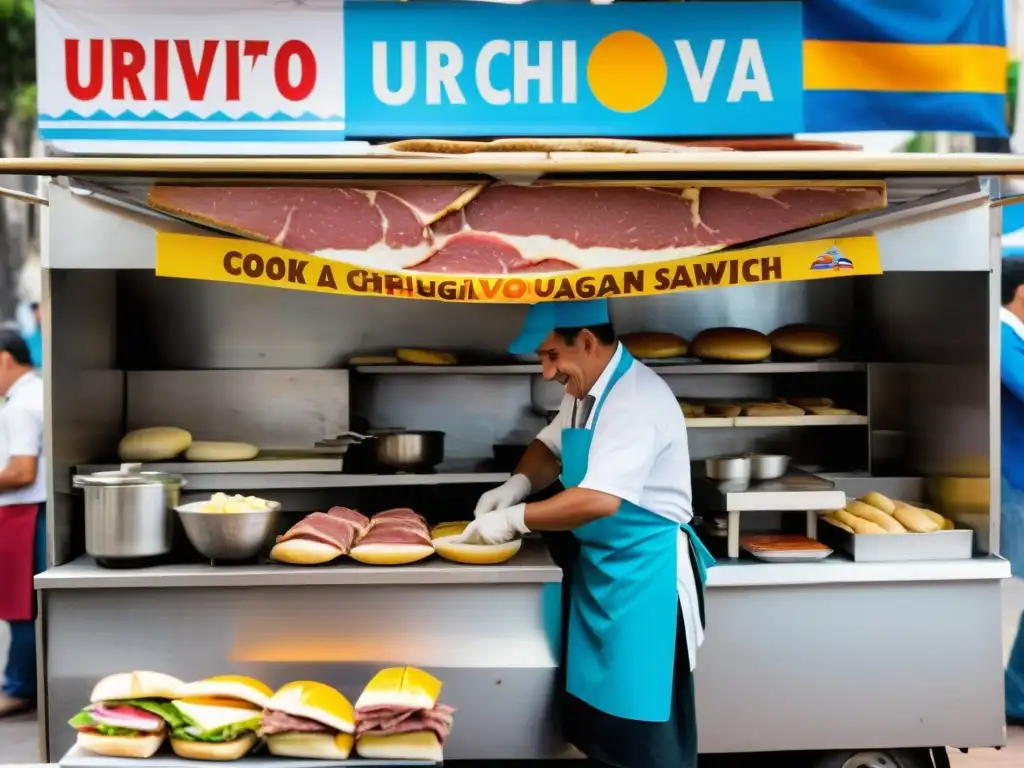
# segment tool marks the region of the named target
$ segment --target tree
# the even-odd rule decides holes
[[[29,154],[33,134],[32,125],[35,114],[35,33],[33,0],[0,0],[0,156],[4,156],[7,143],[13,142],[17,154]],[[16,301],[16,278],[24,258],[23,245],[13,243],[6,204],[0,199],[0,320],[13,317]]]

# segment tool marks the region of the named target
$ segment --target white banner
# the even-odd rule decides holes
[[[292,151],[308,152],[318,147],[329,152],[345,137],[343,27],[341,3],[317,7],[223,9],[213,0],[208,11],[171,12],[172,3],[165,3],[162,10],[129,0],[96,8],[71,8],[57,0],[37,0],[39,127],[42,140],[70,151],[127,151],[137,145],[146,152],[209,151],[227,154],[275,145],[292,145]]]

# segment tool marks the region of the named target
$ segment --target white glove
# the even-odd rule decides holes
[[[526,504],[521,504],[484,513],[469,525],[455,543],[480,544],[502,544],[513,540],[530,532],[525,523]]]
[[[497,510],[517,505],[529,496],[532,490],[531,483],[525,475],[515,474],[510,479],[500,486],[484,493],[479,499],[474,511],[474,518],[478,518],[482,515]]]

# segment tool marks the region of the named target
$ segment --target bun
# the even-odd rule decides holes
[[[172,459],[184,451],[192,444],[192,435],[184,429],[173,427],[150,427],[129,432],[121,440],[118,447],[118,456],[124,461],[151,462]]]
[[[393,355],[358,355],[348,359],[347,364],[350,366],[390,365],[394,365],[399,363],[398,357]]]
[[[442,747],[434,731],[419,731],[390,735],[363,735],[356,740],[356,751],[359,756],[368,759],[397,760],[419,760],[440,763],[443,759]]]
[[[415,562],[423,559],[434,553],[434,547],[425,545],[395,544],[369,544],[354,546],[349,554],[356,561],[364,564],[375,565],[400,565]]]
[[[90,697],[90,703],[146,698],[171,699],[180,698],[179,694],[185,685],[180,679],[162,673],[146,671],[134,671],[110,675],[97,682]]]
[[[133,737],[110,736],[89,732],[78,732],[76,742],[77,746],[99,755],[114,757],[137,758],[148,758],[157,752],[162,745],[165,737],[163,733],[154,735]]]
[[[333,688],[322,683],[311,681],[296,681],[283,686],[270,699],[266,707],[295,717],[306,718],[328,726],[345,734],[352,734],[355,730],[355,718],[352,703],[342,694]]]
[[[777,329],[769,335],[772,348],[777,351],[795,357],[815,359],[829,357],[835,354],[839,347],[839,340],[835,335],[816,327],[805,324],[791,324]]]
[[[255,458],[259,453],[258,447],[251,444],[239,442],[228,442],[194,441],[188,447],[185,452],[185,460],[190,461],[247,461]]]
[[[175,754],[184,759],[216,761],[230,761],[239,759],[249,753],[257,743],[257,736],[251,733],[237,739],[226,742],[198,742],[171,738],[170,743]]]
[[[214,698],[232,698],[247,702],[261,709],[266,708],[273,693],[271,689],[261,682],[247,676],[235,675],[220,675],[185,684],[176,698],[181,699]]]
[[[322,542],[298,538],[276,544],[270,552],[270,556],[273,560],[284,563],[299,565],[316,565],[325,563],[335,560],[344,553],[335,547]]]
[[[269,752],[274,756],[300,758],[346,760],[350,757],[355,737],[346,733],[337,734],[315,733],[282,733],[265,737]]]
[[[494,545],[483,545],[460,543],[451,541],[461,535],[461,531],[452,531],[445,528],[445,535],[433,540],[434,548],[438,555],[447,560],[465,564],[495,564],[507,561],[519,552],[522,542],[520,538],[506,543]]]
[[[686,356],[690,344],[686,339],[671,333],[661,332],[637,332],[621,335],[620,340],[624,346],[634,357],[644,359],[660,359]]]
[[[753,330],[740,328],[720,327],[705,330],[698,334],[691,345],[691,353],[700,360],[727,362],[759,362],[765,360],[770,356],[772,349],[771,341],[765,335]]]
[[[356,703],[357,710],[369,707],[380,706],[408,707],[418,709],[433,709],[438,699],[442,686],[441,681],[429,674],[414,667],[397,667],[380,670],[368,683]]]

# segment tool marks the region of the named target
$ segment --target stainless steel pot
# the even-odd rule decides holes
[[[397,431],[381,430],[371,432],[365,444],[372,453],[375,464],[401,471],[421,471],[434,468],[444,460],[444,441],[445,433],[440,431],[413,431],[403,430]]]
[[[85,546],[87,553],[102,562],[143,559],[157,557],[170,552],[173,538],[174,519],[173,510],[179,503],[181,488],[186,485],[185,479],[179,475],[158,472],[142,472],[140,464],[123,464],[120,470],[73,476],[73,486],[84,489],[85,503]]]

